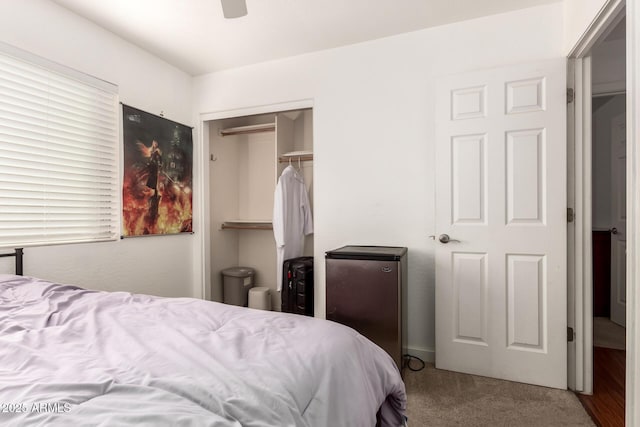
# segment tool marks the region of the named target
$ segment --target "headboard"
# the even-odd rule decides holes
[[[15,257],[15,274],[18,275],[23,275],[23,248],[16,248],[13,253],[1,254],[0,253],[0,258],[5,257]]]

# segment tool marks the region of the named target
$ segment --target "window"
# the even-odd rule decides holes
[[[118,122],[117,87],[9,46],[0,44],[0,247],[88,242],[113,240],[119,237]]]

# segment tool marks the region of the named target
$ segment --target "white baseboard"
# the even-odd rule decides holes
[[[413,356],[418,357],[427,363],[435,363],[435,349],[424,349],[418,348],[408,347],[404,349],[404,354],[408,354]]]

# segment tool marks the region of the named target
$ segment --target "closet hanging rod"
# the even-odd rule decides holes
[[[305,154],[307,155],[286,156],[280,156],[278,160],[280,164],[281,163],[284,163],[302,161],[313,161],[313,154]]]
[[[252,125],[228,128],[219,130],[219,134],[222,136],[226,136],[243,134],[247,134],[265,132],[275,131],[275,123],[268,123],[264,124]]]

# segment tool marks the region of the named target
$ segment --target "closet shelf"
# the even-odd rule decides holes
[[[282,154],[278,159],[279,163],[283,163],[295,161],[313,161],[313,152],[309,151],[296,151],[290,152]]]
[[[222,136],[228,136],[233,135],[246,134],[275,131],[275,123],[268,123],[264,124],[252,125],[221,129],[219,133]]]
[[[230,220],[222,223],[221,228],[222,230],[227,229],[262,230],[272,230],[273,228],[272,222],[268,220]]]

